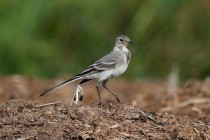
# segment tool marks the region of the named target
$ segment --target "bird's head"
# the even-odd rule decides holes
[[[120,47],[128,47],[132,45],[133,45],[133,43],[130,39],[130,38],[124,35],[121,35],[116,38],[115,46]]]

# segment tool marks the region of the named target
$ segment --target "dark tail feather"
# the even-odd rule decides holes
[[[39,95],[42,96],[48,94],[53,91],[57,89],[70,83],[79,79],[81,79],[81,77],[76,77],[72,78],[56,86],[49,89],[41,94]]]

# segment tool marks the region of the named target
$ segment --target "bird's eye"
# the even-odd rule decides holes
[[[121,37],[120,41],[123,42],[123,39]]]

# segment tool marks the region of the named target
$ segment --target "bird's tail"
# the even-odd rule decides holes
[[[78,76],[75,77],[70,79],[60,84],[45,91],[41,94],[39,95],[42,96],[48,94],[53,91],[61,87],[66,85],[79,79],[81,79],[81,77],[76,77]]]

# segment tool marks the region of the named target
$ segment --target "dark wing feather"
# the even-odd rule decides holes
[[[87,74],[90,75],[88,74],[92,74],[100,72],[114,68],[116,65],[115,61],[111,61],[107,62],[97,62],[91,65],[85,70],[79,74],[75,76],[83,76]]]

